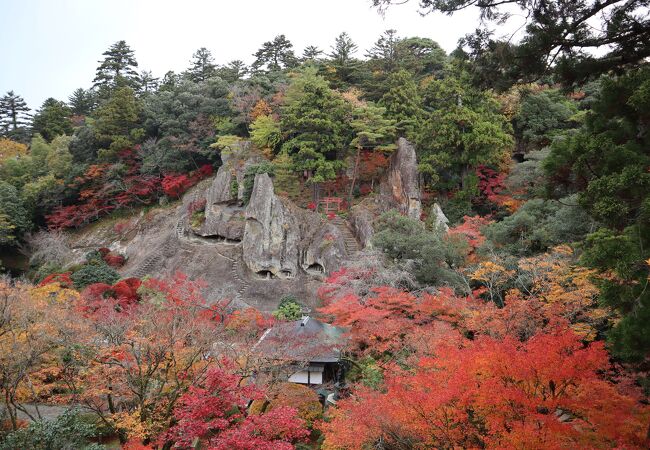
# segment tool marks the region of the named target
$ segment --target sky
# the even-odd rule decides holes
[[[376,41],[380,34],[387,29],[396,29],[401,37],[419,36],[434,39],[448,52],[454,49],[459,38],[477,28],[478,16],[475,10],[464,11],[451,17],[438,14],[419,16],[416,0],[390,8],[383,16],[371,7],[370,0],[131,0],[0,0],[0,95],[11,89],[23,97],[32,109],[37,109],[48,96],[64,101],[77,87],[90,88],[101,55],[111,44],[124,39],[135,52],[139,70],[150,70],[159,77],[169,70],[179,72],[187,68],[192,55],[199,47],[207,47],[219,64],[240,58],[250,65],[253,60],[252,54],[265,42],[280,34],[285,34],[299,56],[306,45],[315,45],[327,52],[340,32],[346,31],[359,46],[359,56]]]

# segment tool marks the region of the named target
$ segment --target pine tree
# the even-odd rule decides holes
[[[145,95],[150,93],[154,93],[158,88],[159,83],[159,79],[153,76],[152,71],[142,71],[140,74],[140,92]]]
[[[232,83],[241,79],[248,73],[248,69],[243,61],[239,60],[232,60],[227,65],[219,67],[216,71],[216,74],[225,81]]]
[[[278,35],[271,41],[265,42],[262,47],[253,55],[256,59],[252,66],[253,70],[259,70],[265,67],[269,71],[278,71],[282,69],[295,66],[297,60],[293,51],[293,45],[290,41],[286,39],[285,35]]]
[[[179,76],[172,71],[167,71],[163,77],[159,87],[159,91],[171,91],[177,86]]]
[[[343,32],[335,39],[335,43],[331,48],[331,53],[328,55],[331,60],[331,65],[335,72],[334,87],[339,88],[345,88],[349,84],[358,81],[358,72],[361,65],[359,60],[353,56],[357,51],[359,47],[355,44],[347,33]]]
[[[300,193],[300,185],[299,178],[295,171],[292,161],[288,154],[283,152],[278,155],[273,161],[274,171],[274,183],[275,191],[286,195],[291,198],[297,197]]]
[[[52,98],[46,99],[41,108],[34,117],[33,124],[33,129],[34,133],[39,133],[48,142],[52,141],[56,136],[70,134],[72,133],[72,124],[70,120],[72,113],[71,109],[63,102]]]
[[[421,102],[421,98],[418,92],[417,86],[409,72],[402,70],[388,77],[388,90],[382,97],[379,104],[386,108],[386,116],[396,121],[398,133],[403,136],[412,139],[422,115]]]
[[[350,127],[351,109],[350,105],[334,91],[330,89],[326,80],[317,75],[315,68],[308,68],[293,80],[286,93],[284,104],[281,111],[281,126],[288,139],[282,146],[282,151],[287,152],[293,160],[296,169],[313,172],[312,182],[317,183],[335,179],[337,172],[343,165],[344,154],[352,138],[352,131]]]
[[[313,45],[310,45],[305,48],[303,52],[302,59],[304,61],[318,61],[320,56],[325,52],[321,51],[318,47]]]
[[[121,40],[111,46],[107,51],[103,53],[105,57],[96,71],[96,76],[93,82],[95,87],[99,88],[104,97],[107,92],[117,87],[128,86],[137,89],[139,82],[139,77],[136,69],[138,65],[133,52],[125,41]]]
[[[401,39],[397,37],[397,32],[393,29],[389,29],[384,32],[376,42],[371,49],[367,51],[366,56],[370,59],[373,66],[384,72],[390,72],[396,69],[397,61],[397,46]]]
[[[68,99],[68,103],[74,115],[88,115],[93,110],[95,105],[94,97],[93,93],[89,90],[85,90],[81,88],[77,88],[71,95]]]
[[[195,82],[202,82],[215,75],[216,66],[214,63],[214,59],[210,51],[204,47],[201,47],[193,54],[190,67],[188,70],[188,74],[190,79]]]
[[[26,128],[30,125],[31,115],[29,114],[30,108],[28,108],[26,103],[23,98],[13,92],[15,91],[8,91],[6,95],[0,98],[0,130],[4,134],[9,134],[19,132],[20,129]]]

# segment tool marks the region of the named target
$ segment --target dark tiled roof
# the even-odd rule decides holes
[[[256,350],[277,359],[294,360],[317,362],[337,362],[340,358],[340,351],[345,342],[345,329],[327,324],[310,317],[290,322],[280,322],[265,332],[256,345]]]

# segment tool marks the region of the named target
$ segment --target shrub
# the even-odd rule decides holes
[[[301,319],[302,315],[302,307],[296,298],[292,295],[287,295],[282,297],[277,310],[273,312],[273,316],[280,320],[286,320],[288,321]]]
[[[311,389],[303,385],[292,383],[281,383],[277,388],[274,397],[271,401],[267,409],[269,411],[281,407],[288,407],[296,409],[300,418],[306,421],[309,426],[322,417],[322,407],[317,394]]]
[[[84,265],[76,271],[70,277],[76,289],[80,290],[92,284],[99,283],[103,283],[111,285],[118,281],[120,277],[119,273],[112,268],[108,266],[105,262],[101,261],[101,263],[97,262],[88,263]]]
[[[453,239],[448,239],[446,235],[437,231],[430,231],[425,228],[423,223],[418,220],[403,216],[394,210],[382,215],[379,219],[377,225],[377,231],[373,239],[373,245],[380,249],[393,260],[402,264],[409,262],[413,263],[411,270],[419,282],[429,285],[448,285],[455,288],[463,287],[461,276],[453,269],[461,265],[468,251],[467,245],[459,240]]]
[[[72,449],[95,450],[106,449],[103,445],[92,443],[91,440],[97,437],[100,433],[98,426],[75,410],[71,410],[52,420],[40,420],[32,423],[26,427],[8,434],[0,444],[0,450],[30,449],[35,450],[57,450]]]

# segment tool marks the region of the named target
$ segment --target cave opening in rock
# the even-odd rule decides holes
[[[261,270],[256,273],[259,278],[268,280],[276,278],[275,274],[274,274],[269,270]]]
[[[206,236],[201,236],[205,239],[218,242],[224,242],[225,240],[226,239],[222,236],[218,235],[204,235]]]
[[[308,273],[317,274],[323,274],[324,272],[324,267],[320,264],[316,263],[312,263],[314,264],[309,265],[306,270]]]
[[[293,278],[294,276],[292,271],[286,269],[281,271],[282,276],[286,278]]]

